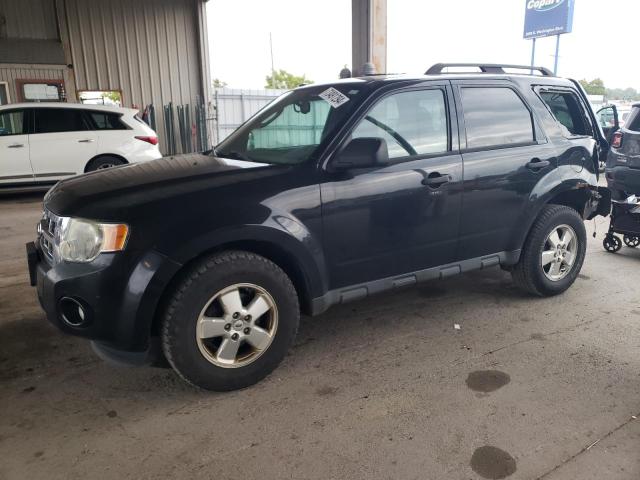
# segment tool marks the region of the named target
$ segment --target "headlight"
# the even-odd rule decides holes
[[[100,253],[109,252],[116,252],[124,249],[128,236],[128,226],[124,224],[112,224],[100,223],[87,220],[67,217],[61,217],[59,221],[54,243],[54,255],[57,261],[63,261],[81,263],[92,262]]]

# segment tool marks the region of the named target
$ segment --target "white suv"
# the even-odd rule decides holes
[[[59,103],[25,103],[0,106],[0,189],[5,190],[12,187],[45,186],[71,176],[116,165],[157,159],[161,157],[156,133],[138,117],[135,109],[105,106]]]

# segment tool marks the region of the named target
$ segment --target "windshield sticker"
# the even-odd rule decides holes
[[[330,104],[333,108],[337,108],[349,101],[349,98],[338,90],[332,87],[320,93],[318,96]]]

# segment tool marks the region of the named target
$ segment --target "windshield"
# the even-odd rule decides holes
[[[265,163],[290,165],[303,163],[315,157],[324,141],[329,141],[364,96],[363,91],[366,84],[356,84],[351,82],[332,86],[309,87],[287,92],[268,105],[216,147],[215,156]]]

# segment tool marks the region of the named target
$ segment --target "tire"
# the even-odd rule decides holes
[[[581,269],[585,258],[587,238],[584,223],[577,211],[569,207],[557,205],[547,205],[543,209],[534,223],[525,242],[519,261],[512,270],[512,276],[517,286],[528,293],[544,297],[557,295],[565,291],[573,284]],[[564,250],[561,246],[559,250],[553,247],[552,235],[555,231],[556,236],[553,241],[561,245],[563,240],[572,238]],[[550,259],[552,263],[542,264]]]
[[[126,162],[120,158],[113,156],[108,155],[104,155],[93,159],[88,163],[86,167],[85,172],[90,172],[110,168],[115,166],[122,165],[126,164]]]
[[[615,253],[619,251],[622,247],[622,241],[616,236],[612,234],[607,234],[603,241],[603,246],[607,252],[611,253]]]
[[[229,251],[203,258],[186,273],[169,298],[162,322],[161,335],[164,354],[173,369],[187,382],[206,390],[226,391],[244,388],[259,382],[274,370],[286,355],[296,336],[300,315],[297,293],[289,277],[275,264],[261,256],[245,251]],[[249,312],[254,312],[257,318],[250,318]]]
[[[624,234],[623,239],[625,245],[631,248],[635,248],[639,246],[640,244],[640,237],[636,236],[631,236],[625,235]]]

